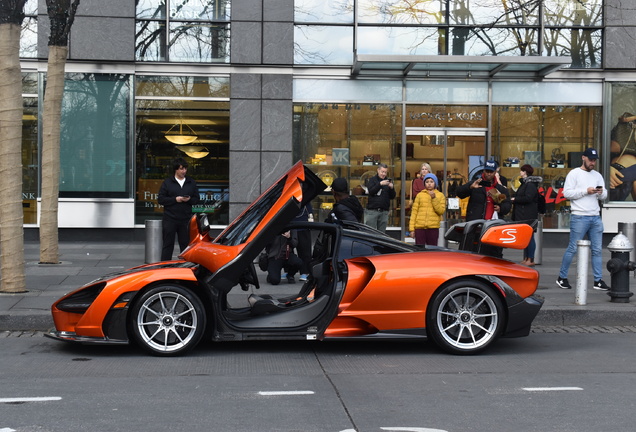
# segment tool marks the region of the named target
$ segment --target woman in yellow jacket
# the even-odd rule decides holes
[[[415,244],[426,245],[437,245],[439,233],[440,223],[446,207],[446,199],[442,192],[437,190],[438,185],[438,181],[436,176],[430,173],[425,175],[424,180],[425,189],[417,195],[412,207],[409,225],[410,236],[415,239]]]

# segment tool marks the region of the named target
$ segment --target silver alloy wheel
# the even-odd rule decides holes
[[[472,287],[466,287],[453,290],[442,299],[436,312],[436,322],[440,335],[447,344],[458,349],[468,351],[477,349],[487,344],[495,338],[500,318],[494,301],[488,293],[478,288]]]
[[[148,347],[157,352],[170,353],[179,351],[187,347],[197,332],[199,324],[199,318],[197,310],[191,301],[183,295],[173,291],[161,291],[152,295],[143,301],[136,316],[136,325],[139,336]]]

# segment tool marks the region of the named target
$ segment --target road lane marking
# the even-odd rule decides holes
[[[268,396],[290,395],[312,395],[315,393],[312,391],[259,391],[259,395]]]
[[[576,387],[531,387],[527,388],[523,388],[523,390],[531,392],[537,392],[558,391],[582,391],[583,389],[584,388]]]
[[[63,397],[23,397],[19,398],[0,398],[0,403],[14,403],[33,402],[56,401],[61,400]]]
[[[16,432],[16,430],[9,428],[2,428],[1,427],[0,432]]]

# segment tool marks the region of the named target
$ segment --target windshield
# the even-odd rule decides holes
[[[215,242],[225,245],[234,246],[245,243],[253,231],[281,196],[283,191],[287,176],[285,176],[256,202],[243,214],[238,218],[224,231],[218,236]]]

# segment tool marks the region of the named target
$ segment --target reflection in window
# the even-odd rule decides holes
[[[136,7],[137,18],[136,23],[136,59],[142,61],[208,62],[229,62],[229,15],[230,11],[229,0],[198,0],[194,1],[170,0],[139,0]]]
[[[127,160],[129,155],[128,146],[130,82],[127,75],[87,74],[78,73],[67,75],[62,106],[60,154],[60,197],[129,197]]]
[[[351,65],[353,61],[352,55],[353,47],[353,27],[345,26],[304,26],[296,25],[294,33],[294,62],[297,64],[320,64],[343,65]]]
[[[403,24],[409,24],[432,25],[440,24],[446,22],[446,0],[419,0],[414,1],[406,0],[396,0],[389,2],[385,0],[358,0],[358,15],[361,23]]]
[[[294,0],[294,18],[296,22],[331,23],[353,23],[353,0]]]
[[[396,55],[432,55],[443,54],[445,34],[445,30],[439,30],[435,28],[415,27],[360,27],[358,33],[358,54],[381,54],[390,53]]]
[[[354,3],[358,19],[352,30],[359,54],[402,55],[532,56],[540,55],[572,57],[574,68],[601,68],[601,46],[603,27],[603,0],[351,0],[337,5]],[[297,25],[295,35],[295,63],[300,64],[345,64],[346,52],[339,52],[335,45],[342,41],[342,34],[333,27]],[[295,23],[333,23],[350,22],[346,12],[334,17],[329,7],[332,3],[315,0],[295,0]],[[329,39],[330,32],[337,32],[335,42]]]
[[[22,58],[33,58],[37,57],[37,24],[38,0],[27,0],[24,7],[25,17],[22,23],[21,29],[19,55]]]

